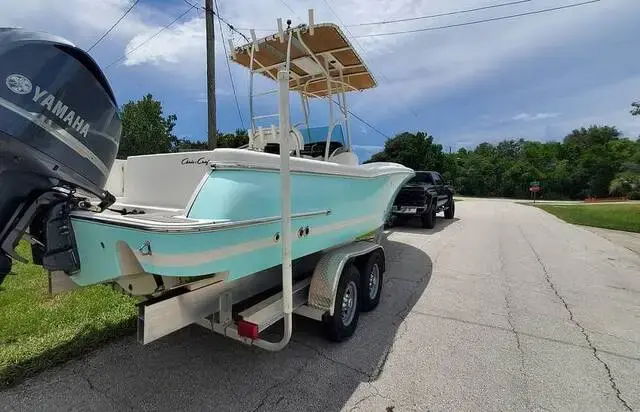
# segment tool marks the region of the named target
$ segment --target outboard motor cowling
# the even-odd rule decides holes
[[[10,28],[0,28],[0,284],[10,268],[10,258],[22,260],[15,251],[18,241],[25,236],[31,241],[34,261],[50,270],[63,270],[70,274],[80,269],[68,212],[76,208],[101,211],[115,201],[114,197],[103,189],[118,150],[121,128],[117,104],[113,93],[103,73],[93,59],[85,52],[64,39],[48,34]]]

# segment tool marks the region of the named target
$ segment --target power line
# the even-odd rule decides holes
[[[528,3],[534,0],[519,0],[506,3],[497,4],[469,9],[458,10],[447,12],[422,16],[381,21],[360,23],[348,25],[342,23],[343,27],[347,28],[350,27],[357,27],[389,24],[398,22],[402,22],[433,18],[474,12],[489,9],[502,7],[524,3]],[[271,29],[254,29],[255,31],[268,32],[274,31]],[[239,30],[249,30],[249,28],[239,28]]]
[[[364,35],[354,36],[357,38],[376,37],[396,35],[413,33],[437,30],[449,28],[465,26],[495,21],[508,19],[530,15],[538,14],[581,6],[602,1],[600,0],[591,0],[584,2],[550,8],[528,12],[504,16],[473,21],[462,23],[418,29],[393,32],[368,34]]]
[[[113,30],[136,5],[139,1],[140,0],[135,0],[133,3],[117,21],[91,46],[87,49],[87,52],[91,51],[94,47],[98,44]]]
[[[150,41],[172,25],[192,10],[197,6],[191,5],[191,7],[172,21],[163,27],[158,31],[154,34],[145,40],[133,49],[127,52],[122,56],[105,67],[105,70],[111,67],[117,63],[123,60],[128,56]]]
[[[476,8],[459,10],[455,11],[428,15],[415,17],[397,19],[393,20],[388,20],[376,22],[369,22],[349,25],[344,27],[357,27],[375,25],[380,25],[425,19],[455,15],[496,8],[519,4],[531,2],[533,0],[519,0],[506,3],[495,4]]]
[[[219,27],[222,39],[222,43],[224,50],[225,56],[225,60],[227,67],[231,85],[233,91],[235,102],[240,120],[242,125],[242,128],[245,129],[245,127],[237,95],[229,62],[229,58],[226,58],[227,54],[227,49],[226,47],[224,33],[222,27],[222,22],[220,18],[217,2],[217,0],[214,0],[215,10],[215,14],[219,20]]]
[[[237,29],[223,18],[218,13],[211,10],[211,13],[215,16],[223,23],[228,26],[229,29],[243,37],[245,41],[250,42],[249,38],[244,34]],[[193,7],[198,8],[206,12],[208,11],[203,7],[195,5],[191,3],[187,0],[183,0],[184,2]]]
[[[329,9],[332,13],[345,28],[348,34],[353,38],[354,42],[361,50],[363,55],[366,54],[366,50],[344,23],[342,20],[329,4],[328,0],[323,0]],[[416,119],[418,116],[414,109],[409,105],[405,103],[405,107],[409,109],[409,111],[413,114]],[[390,82],[386,77],[382,71],[380,71],[380,75],[384,81],[390,83]]]
[[[186,4],[195,8],[202,9],[200,10],[206,11],[205,7],[196,5],[192,3],[187,0],[183,0]]]
[[[391,139],[391,137],[369,123],[356,114],[352,112],[349,110],[347,110],[349,114],[350,114],[358,120],[379,134],[388,139]]]
[[[286,7],[301,21],[302,21],[302,18],[283,0],[278,0]]]

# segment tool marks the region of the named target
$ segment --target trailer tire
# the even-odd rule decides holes
[[[367,312],[375,309],[378,305],[380,300],[383,282],[384,261],[383,254],[376,250],[370,254],[364,266],[361,276],[362,280],[360,297],[361,309],[362,312]]]
[[[361,278],[360,273],[355,264],[350,263],[345,266],[339,280],[334,307],[334,314],[325,316],[324,323],[326,333],[328,338],[333,341],[338,342],[346,340],[352,336],[357,326],[360,312],[360,305],[359,296],[362,291],[361,286]]]

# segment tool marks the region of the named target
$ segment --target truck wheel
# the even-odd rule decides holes
[[[448,208],[446,209],[444,213],[444,217],[447,219],[452,219],[454,218],[455,210],[455,203],[453,198],[451,197],[449,200],[448,204]]]
[[[436,209],[437,208],[433,207],[431,209],[426,211],[421,217],[421,224],[422,228],[431,229],[435,227],[436,215]]]
[[[360,272],[354,264],[350,263],[344,269],[339,280],[334,307],[334,316],[325,316],[324,323],[326,332],[329,339],[336,342],[344,341],[353,335],[359,319],[360,309],[360,303],[359,299],[361,279]]]
[[[361,297],[360,301],[361,305],[361,311],[366,312],[375,309],[378,305],[381,294],[383,279],[383,269],[384,265],[383,256],[379,251],[375,251],[369,256],[362,272]]]

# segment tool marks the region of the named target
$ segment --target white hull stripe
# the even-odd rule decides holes
[[[36,124],[80,155],[87,159],[102,172],[104,176],[109,176],[109,170],[103,162],[90,150],[81,142],[65,130],[61,128],[53,126],[41,120],[41,118],[36,114],[28,111],[1,97],[0,98],[0,105],[13,112]]]
[[[195,253],[173,254],[160,254],[153,251],[153,244],[151,245],[152,255],[143,255],[137,250],[134,252],[141,263],[164,267],[196,266],[238,255],[251,253],[277,244],[272,237],[256,240],[236,245],[207,250]],[[291,237],[293,242],[298,241],[314,241],[310,237],[324,234],[334,231],[370,222],[375,224],[379,218],[378,213],[316,227],[310,226],[309,237],[298,238],[297,236],[298,228],[293,228]]]
[[[310,236],[318,234],[323,234],[342,229],[342,228],[347,227],[353,226],[365,223],[376,220],[380,214],[371,214],[364,216],[360,217],[343,221],[340,221],[316,227],[310,227]]]

